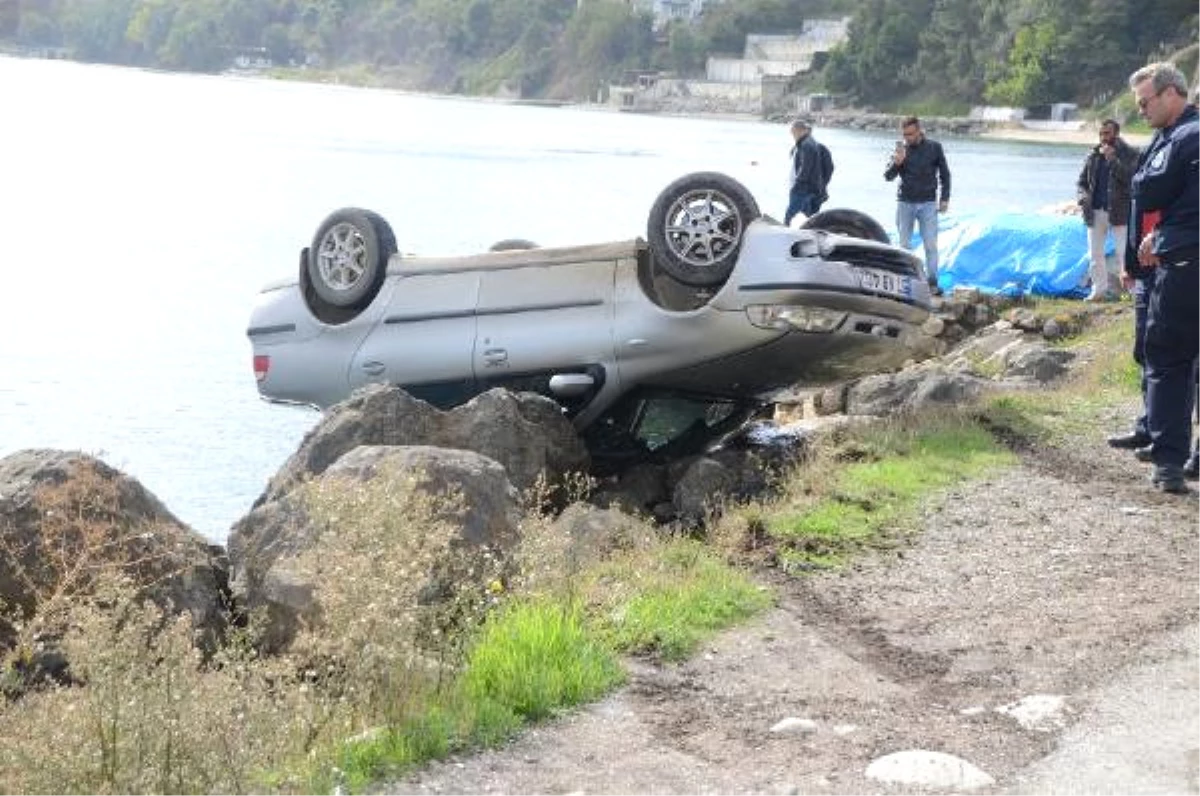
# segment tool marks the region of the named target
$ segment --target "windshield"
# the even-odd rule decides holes
[[[641,390],[627,395],[587,428],[583,436],[595,463],[603,470],[634,463],[639,460],[655,460],[701,453],[713,442],[745,421],[758,406],[757,402],[717,397]]]

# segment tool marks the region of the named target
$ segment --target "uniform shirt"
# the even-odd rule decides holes
[[[1131,184],[1132,212],[1126,262],[1137,263],[1136,251],[1147,230],[1153,228],[1152,252],[1161,256],[1178,249],[1196,249],[1200,244],[1200,186],[1198,182],[1198,158],[1200,154],[1200,119],[1195,106],[1189,104],[1174,125],[1157,131],[1140,158]],[[1140,268],[1128,268],[1136,277]]]

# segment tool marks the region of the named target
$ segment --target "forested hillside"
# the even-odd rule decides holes
[[[564,99],[593,99],[604,86],[632,70],[662,69],[686,76],[701,76],[709,53],[740,54],[746,33],[787,33],[799,30],[804,19],[851,15],[850,38],[807,83],[872,103],[913,94],[945,103],[1026,105],[1071,100],[1087,106],[1123,89],[1126,75],[1143,62],[1197,41],[1197,10],[1194,0],[1106,0],[731,0],[711,5],[699,22],[654,30],[652,17],[620,2],[563,0],[4,0],[0,5],[0,43],[21,47],[60,47],[78,60],[215,73],[231,67],[238,55],[267,58],[273,65],[356,73],[362,78],[412,89]]]

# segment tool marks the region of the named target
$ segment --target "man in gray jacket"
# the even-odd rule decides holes
[[[1077,181],[1077,197],[1088,231],[1091,286],[1087,301],[1105,301],[1109,291],[1109,274],[1107,269],[1105,251],[1110,228],[1116,245],[1117,274],[1124,273],[1125,242],[1129,214],[1130,196],[1130,183],[1140,152],[1119,137],[1120,126],[1113,118],[1102,121],[1099,132],[1099,144],[1089,152]]]

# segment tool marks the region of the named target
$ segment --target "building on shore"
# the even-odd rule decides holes
[[[712,56],[707,60],[705,78],[700,80],[641,73],[635,80],[609,87],[609,103],[623,110],[650,112],[721,112],[766,115],[770,113],[804,110],[808,104],[823,108],[833,100],[828,95],[798,96],[791,93],[791,84],[796,77],[823,65],[829,51],[847,38],[849,18],[805,20],[799,34],[748,34],[741,57]]]

